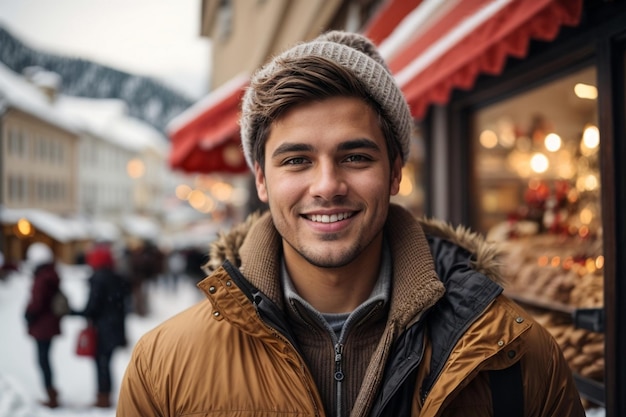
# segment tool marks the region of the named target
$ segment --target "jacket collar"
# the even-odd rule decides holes
[[[391,204],[387,222],[385,226],[393,260],[393,293],[389,319],[397,324],[400,330],[415,321],[418,315],[433,305],[443,294],[445,290],[437,275],[426,235],[442,238],[462,247],[473,254],[472,267],[496,282],[502,281],[497,264],[498,252],[493,245],[487,243],[480,235],[460,226],[456,228],[444,222],[433,219],[418,219],[399,205]],[[226,260],[238,267],[251,284],[260,290],[278,306],[283,309],[283,294],[280,282],[281,248],[281,238],[274,226],[269,212],[261,213],[257,212],[249,216],[245,221],[228,232],[220,234],[210,248],[210,261],[204,266],[205,272],[210,273],[215,270]]]

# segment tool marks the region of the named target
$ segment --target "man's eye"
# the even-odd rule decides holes
[[[287,165],[300,165],[306,162],[306,159],[301,157],[294,157],[296,158],[291,158],[285,161],[284,164]]]
[[[355,155],[350,155],[344,159],[348,162],[364,162],[372,160],[368,157],[364,155],[358,154],[353,154]]]

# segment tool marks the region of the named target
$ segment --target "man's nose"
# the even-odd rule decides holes
[[[336,197],[345,195],[347,191],[347,184],[345,174],[335,163],[329,162],[320,162],[314,169],[315,174],[313,175],[312,182],[310,186],[310,193],[315,197],[319,197],[327,200],[331,200]]]

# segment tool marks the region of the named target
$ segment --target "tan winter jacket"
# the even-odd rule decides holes
[[[393,277],[391,299],[386,328],[366,370],[358,397],[351,408],[350,417],[377,416],[493,416],[488,371],[507,368],[516,363],[521,365],[525,416],[542,417],[584,416],[584,411],[570,371],[554,339],[521,308],[501,294],[497,264],[497,251],[473,233],[432,221],[418,221],[402,208],[392,205],[385,230],[393,258]],[[207,270],[212,273],[198,285],[209,298],[171,318],[143,336],[136,345],[122,383],[117,410],[117,417],[154,416],[326,416],[320,394],[286,322],[280,280],[280,239],[268,215],[255,216],[213,244]]]

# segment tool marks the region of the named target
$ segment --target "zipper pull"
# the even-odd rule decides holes
[[[335,372],[334,377],[336,381],[342,381],[344,378],[344,374],[342,370],[342,360],[343,344],[339,343],[335,345]]]

